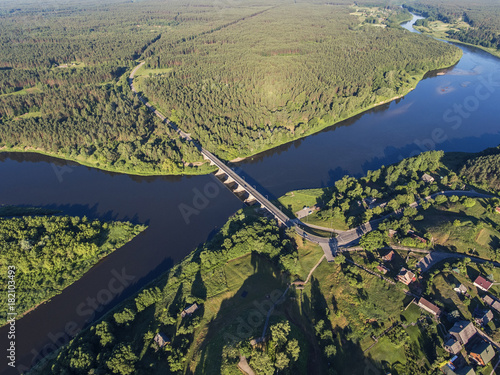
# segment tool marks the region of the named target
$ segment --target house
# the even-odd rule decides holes
[[[483,326],[487,324],[492,320],[493,320],[493,314],[491,310],[482,310],[475,314],[475,319],[476,323],[481,325]]]
[[[363,200],[363,201],[368,207],[370,209],[374,207],[374,203],[375,203],[377,199],[373,197],[368,197]]]
[[[386,267],[382,265],[379,265],[375,268],[377,268],[377,270],[383,274],[385,274],[389,271]]]
[[[496,310],[498,312],[500,312],[500,302],[499,302],[495,300],[491,297],[487,295],[483,298],[484,303]]]
[[[441,309],[437,306],[422,297],[418,302],[418,306],[424,310],[430,313],[435,316],[439,317],[441,313]]]
[[[471,337],[475,335],[477,331],[475,327],[471,322],[467,321],[458,321],[454,325],[449,331],[450,336],[454,337],[460,344],[465,345],[469,341]]]
[[[406,285],[408,285],[417,280],[414,273],[410,271],[403,267],[400,271],[397,277],[398,280]]]
[[[422,177],[421,179],[425,182],[427,183],[431,183],[435,181],[434,177],[430,176],[429,174],[425,173]]]
[[[500,207],[496,207],[496,209],[495,209],[497,213],[500,213]]]
[[[182,311],[181,316],[183,319],[185,316],[189,316],[193,314],[199,307],[195,302],[194,304]]]
[[[415,239],[422,243],[427,243],[427,240],[417,235],[413,230],[410,230],[406,233],[409,234],[411,238]]]
[[[393,259],[395,255],[394,251],[392,250],[390,250],[386,255],[382,256],[382,258],[384,261],[391,262]]]
[[[448,364],[439,369],[446,375],[474,375],[476,374],[474,370],[469,366],[466,366],[459,369],[457,369],[452,365]]]
[[[454,291],[460,294],[466,294],[467,292],[467,287],[462,284],[458,285],[460,286],[454,288]]]
[[[159,348],[161,348],[168,344],[170,344],[171,341],[170,340],[167,336],[160,332],[156,334],[154,338],[154,342],[158,345]]]
[[[451,337],[444,343],[444,349],[448,352],[454,355],[455,355],[461,351],[462,347],[462,346],[455,338]]]
[[[473,285],[480,289],[484,291],[488,291],[489,290],[493,283],[487,280],[481,276],[478,276],[473,283]]]
[[[484,366],[488,364],[492,360],[495,355],[495,352],[491,344],[485,341],[483,341],[477,345],[469,352],[469,356],[476,361],[479,365]]]

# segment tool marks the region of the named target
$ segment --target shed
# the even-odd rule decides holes
[[[424,175],[423,173],[422,180],[427,183],[431,183],[435,181],[434,177],[433,177],[430,175],[426,173]]]
[[[418,302],[418,306],[424,310],[430,313],[435,316],[439,316],[441,313],[441,309],[437,306],[429,301],[422,297]]]
[[[184,316],[189,316],[193,314],[199,307],[195,302],[194,304],[183,310],[181,314],[182,318],[186,317]]]
[[[454,355],[460,352],[462,348],[462,346],[455,338],[451,337],[444,343],[444,349],[448,352]]]
[[[154,342],[161,348],[168,344],[170,344],[171,340],[164,334],[160,332],[156,334],[154,338]]]

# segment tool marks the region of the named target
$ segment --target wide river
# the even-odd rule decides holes
[[[190,177],[142,177],[114,174],[55,159],[29,154],[0,154],[0,204],[28,205],[58,209],[67,214],[110,220],[127,220],[150,225],[145,232],[95,266],[82,279],[48,302],[16,322],[16,365],[29,366],[54,348],[66,342],[69,336],[165,271],[206,240],[243,204],[218,183],[213,175]],[[316,134],[261,154],[238,164],[239,171],[264,194],[277,198],[289,190],[328,186],[346,174],[359,176],[371,169],[375,169],[426,150],[437,149],[448,151],[477,151],[500,144],[500,60],[476,48],[460,46],[465,54],[458,64],[444,72],[430,74],[411,92],[403,98],[368,111]],[[7,367],[5,355],[8,347],[7,330],[5,326],[0,332],[0,374],[20,373]],[[403,26],[412,32],[415,19]]]

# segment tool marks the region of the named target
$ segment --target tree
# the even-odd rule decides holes
[[[439,195],[437,195],[435,199],[436,204],[442,204],[446,202],[447,202],[447,197],[445,195],[441,194]]]
[[[276,343],[275,346],[280,347],[286,342],[291,329],[290,325],[288,321],[284,322],[281,322],[277,323],[270,327],[272,340]]]
[[[287,353],[291,356],[294,361],[297,361],[299,357],[300,353],[300,347],[298,343],[298,340],[294,339],[290,341],[289,341],[287,345]]]
[[[130,345],[121,344],[112,351],[111,357],[106,363],[107,367],[115,374],[127,375],[131,374],[135,372],[135,364],[138,358],[133,352]]]
[[[290,360],[286,355],[285,353],[277,353],[275,362],[275,366],[278,370],[282,370],[288,367]]]
[[[473,199],[469,197],[465,198],[462,204],[467,208],[471,208],[472,207],[476,204],[476,201]]]
[[[271,360],[268,355],[259,351],[252,352],[252,355],[250,361],[250,366],[259,374],[269,375],[273,375],[275,371],[275,368]]]
[[[360,240],[360,244],[363,248],[365,250],[372,251],[377,249],[383,247],[385,241],[383,233],[379,231],[372,231],[368,233],[367,233],[362,236]]]

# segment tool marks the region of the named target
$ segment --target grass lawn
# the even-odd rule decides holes
[[[432,207],[427,210],[422,212],[424,216],[424,220],[415,222],[416,229],[423,232],[428,232],[433,236],[435,244],[446,248],[451,251],[470,254],[470,250],[475,250],[477,256],[487,259],[496,260],[496,251],[499,247],[500,241],[500,232],[494,228],[500,225],[500,216],[496,213],[491,213],[486,210],[487,202],[485,199],[475,199],[476,203],[473,207],[467,208],[460,203],[449,203],[436,207]]]
[[[305,207],[311,207],[317,204],[322,195],[324,195],[324,189],[309,189],[307,190],[302,190],[292,191],[287,193],[283,196],[278,199],[279,203],[280,203],[285,207],[294,215],[298,211]]]
[[[406,357],[403,350],[402,345],[396,345],[391,342],[388,337],[384,337],[380,338],[377,344],[369,350],[368,354],[374,361],[379,362],[385,361],[391,364],[398,362],[402,363],[402,364],[406,363]]]

